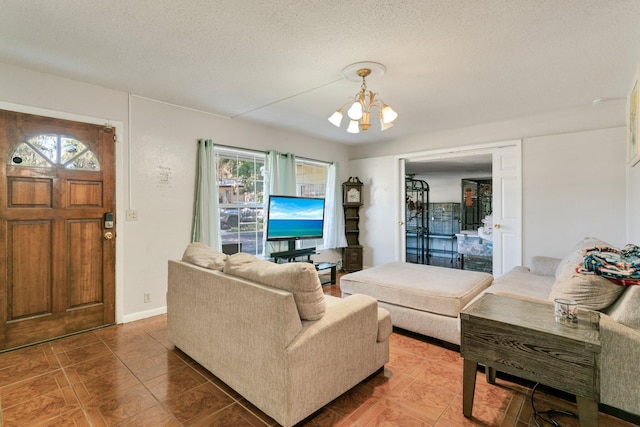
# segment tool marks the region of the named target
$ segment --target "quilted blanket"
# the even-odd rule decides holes
[[[622,249],[609,246],[600,245],[583,249],[584,260],[582,265],[577,268],[577,272],[585,274],[596,274],[604,277],[620,285],[636,285],[640,283],[640,247],[632,244],[628,244]]]

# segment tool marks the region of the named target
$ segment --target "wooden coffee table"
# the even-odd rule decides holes
[[[576,395],[581,426],[598,426],[598,405],[600,397],[599,372],[600,337],[599,330],[599,314],[593,311],[579,310],[578,321],[573,323],[555,321],[553,304],[545,304],[490,294],[486,294],[461,312],[461,354],[464,359],[463,374],[463,415],[471,418],[478,362],[486,366],[487,381],[494,383],[496,370],[539,383]]]

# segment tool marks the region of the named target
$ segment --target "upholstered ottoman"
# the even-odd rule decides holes
[[[386,308],[391,314],[391,319],[394,326],[455,344],[460,344],[460,333],[458,327],[459,312],[477,295],[492,284],[493,276],[487,273],[400,262],[392,262],[383,265],[344,275],[340,280],[340,286],[343,297],[358,293],[368,295],[377,299],[380,306]]]

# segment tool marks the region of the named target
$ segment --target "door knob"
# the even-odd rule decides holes
[[[404,225],[404,222],[403,221],[399,221],[398,224],[400,225]]]
[[[113,239],[114,235],[113,232],[109,231],[104,233],[104,237],[106,240],[110,240]]]
[[[493,228],[497,229],[501,228],[501,225],[499,224],[494,224]]]

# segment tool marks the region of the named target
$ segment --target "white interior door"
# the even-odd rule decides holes
[[[499,277],[514,267],[522,264],[522,199],[521,144],[517,144],[498,148],[493,151],[492,169],[493,191],[493,273],[494,277]]]
[[[399,176],[400,176],[399,183],[399,191],[402,202],[398,204],[399,207],[397,220],[399,240],[400,243],[397,249],[398,259],[404,263],[406,260],[406,226],[405,222],[406,214],[406,206],[405,199],[406,195],[405,186],[405,177],[406,173],[405,164],[406,159],[402,158],[398,160]]]

